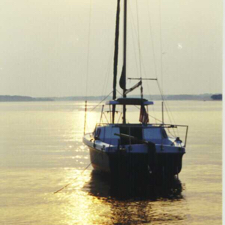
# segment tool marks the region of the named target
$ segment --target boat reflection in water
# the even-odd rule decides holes
[[[169,183],[161,184],[152,184],[148,179],[148,182],[140,181],[139,183],[130,181],[126,179],[122,182],[118,182],[118,180],[114,180],[106,174],[101,174],[95,171],[91,172],[90,179],[83,188],[91,196],[95,199],[96,204],[101,203],[96,212],[100,219],[94,221],[97,224],[148,224],[155,222],[158,224],[172,224],[181,222],[186,220],[185,210],[184,212],[185,205],[185,201],[183,201],[182,190],[182,185],[179,179],[175,179]]]
[[[174,179],[167,180],[147,179],[141,176],[136,177],[132,175],[130,179],[125,179],[121,176],[120,178],[114,178],[110,176],[106,173],[101,173],[95,170],[91,171],[91,177],[89,182],[85,185],[85,189],[89,191],[90,195],[96,196],[97,197],[101,197],[109,199],[124,200],[152,200],[152,201],[163,198],[170,199],[170,200],[183,199],[182,192],[183,188],[182,184],[178,178],[174,176]]]

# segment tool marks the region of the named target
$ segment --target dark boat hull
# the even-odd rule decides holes
[[[92,165],[94,169],[103,172],[110,173],[116,176],[122,175],[127,176],[131,174],[144,175],[154,174],[158,176],[173,176],[181,172],[182,166],[182,158],[184,153],[175,153],[177,154],[171,153],[157,153],[152,160],[152,155],[141,153],[128,153],[125,151],[119,151],[110,153],[95,149],[96,148],[89,147],[90,151],[90,156]]]

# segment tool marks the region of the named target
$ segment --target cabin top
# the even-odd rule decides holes
[[[119,98],[115,100],[112,100],[106,103],[108,105],[152,105],[155,104],[151,101],[145,100],[147,99],[137,98]]]

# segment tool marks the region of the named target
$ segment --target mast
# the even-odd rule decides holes
[[[120,0],[117,0],[117,8],[116,21],[115,38],[115,42],[114,59],[114,67],[113,74],[114,72],[113,81],[113,100],[117,99],[116,98],[116,91],[117,75],[118,58],[119,46],[119,31],[120,15]],[[115,115],[116,105],[113,105],[112,110],[112,123],[114,124],[115,119]]]
[[[123,48],[124,46],[123,53],[123,72],[125,84],[124,83],[125,87],[123,89],[123,97],[126,98],[126,59],[127,43],[127,0],[124,0],[124,41]],[[123,124],[126,124],[126,105],[123,105]]]

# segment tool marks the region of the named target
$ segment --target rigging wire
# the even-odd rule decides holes
[[[113,58],[113,50],[114,44],[112,43],[110,50],[111,48],[111,50],[109,54],[109,57],[108,62],[106,68],[105,76],[104,77],[104,81],[102,87],[101,96],[104,96],[105,91],[106,93],[107,86],[109,79],[111,71],[110,73],[110,71],[112,66],[111,62]],[[94,110],[106,99],[114,92],[112,91],[105,97],[103,97],[101,101],[90,110],[89,110],[90,112]]]
[[[139,57],[140,71],[140,78],[142,78],[142,74],[141,61],[141,51],[140,42],[140,38],[139,23],[139,13],[137,0],[136,0],[136,4],[137,18],[137,25],[138,39],[138,43]]]
[[[131,30],[133,31],[132,34],[133,40],[132,38],[133,42],[133,46],[135,46],[134,39],[135,39],[134,36],[139,40],[139,31],[135,30],[134,20],[131,8],[130,7],[131,17],[131,22],[132,22],[131,24],[133,29]],[[139,56],[140,68],[142,64],[143,68],[143,73],[145,78],[149,77],[145,74],[148,74],[146,73],[146,69],[142,59],[143,58],[141,52],[140,41],[138,42],[139,44]],[[150,88],[148,82],[147,83],[148,92],[149,94],[150,100],[154,100],[153,99],[150,93]],[[137,63],[138,59],[137,61],[137,55],[135,51],[135,57],[136,66],[138,69]],[[154,116],[156,115],[154,106],[152,107]],[[142,77],[142,73],[141,72],[140,77]],[[152,42],[152,47],[153,45],[153,40]],[[155,59],[155,55],[153,56],[154,58]],[[138,23],[139,25],[139,21],[138,19]],[[140,71],[142,71],[141,68]],[[156,123],[158,122],[156,121],[155,121]],[[137,5],[137,0],[136,3]],[[138,15],[137,17],[139,18]],[[135,48],[133,49],[135,50]],[[155,62],[155,60],[153,61]],[[139,27],[138,29],[139,30]],[[151,39],[152,41],[152,38]]]
[[[152,36],[151,40],[152,50],[154,66],[155,74],[157,78],[157,83],[160,93],[163,103],[164,101],[165,108],[167,112],[170,122],[175,121],[173,117],[171,113],[170,115],[170,110],[168,105],[164,98],[163,89],[163,74],[164,76],[163,69],[163,51],[162,34],[162,23],[161,14],[162,16],[161,10],[162,12],[161,5],[161,0],[159,2],[159,17],[160,23],[159,21],[160,27],[160,71],[162,87],[161,89],[158,80],[158,73],[156,63],[156,56],[153,42],[153,38],[152,23],[150,13],[150,8],[149,1],[147,1],[148,7],[146,8],[148,8],[149,26],[150,35]],[[171,118],[172,116],[172,120]]]
[[[169,113],[170,110],[168,105],[165,101],[163,90],[164,79],[163,78],[164,73],[163,70],[163,49],[162,32],[162,0],[159,0],[159,15],[160,13],[159,17],[160,23],[159,21],[160,31],[160,64],[161,70],[160,68],[161,78],[161,83],[162,88],[161,89],[158,80],[157,82],[158,86],[161,96],[162,100],[164,103],[165,107],[167,111],[170,122],[174,121],[173,117],[172,116],[172,113],[170,118],[170,111]],[[172,118],[171,120],[171,116]]]
[[[117,122],[118,124],[121,118],[122,118],[122,114],[123,113],[119,112],[119,117]],[[122,121],[121,120],[121,122],[122,122]]]
[[[156,57],[153,41],[153,35],[152,22],[150,14],[150,8],[149,1],[147,1],[148,7],[147,6],[148,10],[149,26],[149,30],[151,38],[150,37],[151,41],[152,51],[153,57],[154,67],[154,71],[157,78],[158,78],[158,75],[156,63]]]
[[[110,74],[111,76],[110,72],[111,74],[110,70],[112,67],[112,65],[113,53],[114,55],[113,50],[114,45],[112,43],[111,50],[111,54],[109,54],[109,57],[107,66],[106,70],[105,77],[102,90],[101,96],[104,96],[104,93],[106,93],[107,85],[109,80]]]
[[[170,110],[168,105],[164,98],[164,95],[163,94],[160,86],[158,80],[157,81],[157,82],[160,93],[162,100],[164,103],[165,108],[170,122],[172,124],[174,120],[174,118],[172,116],[172,113],[170,113]],[[174,135],[176,135],[175,132],[174,130]],[[179,130],[178,133],[179,135]],[[171,116],[172,118],[171,120]]]
[[[159,122],[162,123],[162,120],[157,119],[157,118],[150,115],[148,116],[154,119],[154,120]],[[140,110],[140,107],[139,107],[135,105],[133,106]],[[157,125],[157,122],[156,123]]]
[[[162,16],[161,4],[161,0],[159,0],[159,22],[160,30],[159,28],[160,36],[160,71],[161,79],[162,89],[161,91],[163,95],[163,56],[162,58],[163,54],[163,50],[162,37],[162,20],[161,16],[162,18],[161,14]]]
[[[90,0],[89,16],[88,33],[88,42],[87,47],[88,45],[87,58],[87,65],[86,78],[86,82],[85,99],[86,99],[85,103],[85,107],[86,109],[87,101],[87,96],[88,84],[89,70],[90,52],[90,42],[91,30],[91,26],[92,8],[92,0]],[[107,85],[109,78],[110,65],[110,61],[112,57],[112,54],[110,54],[109,59],[108,65],[106,71],[105,75],[106,74],[102,88],[102,92],[101,96],[103,96],[103,94],[105,91],[107,87]],[[90,110],[89,110],[90,112],[97,108],[112,92],[110,92],[110,94],[106,96],[106,97],[101,100],[101,102],[96,105]],[[85,110],[85,125],[83,126],[86,126],[86,116],[87,110]],[[113,43],[112,46],[111,48],[113,48]],[[111,53],[114,51],[110,51]],[[84,129],[85,131],[85,128]]]
[[[174,121],[175,123],[175,121],[173,118],[172,113],[170,118],[170,110],[168,104],[165,102],[163,90],[164,81],[163,77],[164,73],[163,68],[163,48],[162,31],[162,0],[159,0],[159,18],[160,22],[159,20],[160,32],[160,68],[161,80],[161,84],[162,88],[160,88],[160,86],[158,82],[157,80],[157,82],[160,92],[162,100],[163,101],[169,118],[170,122]],[[172,116],[172,120],[171,118]],[[175,136],[175,133],[174,134]]]
[[[153,55],[153,63],[154,73],[158,81],[158,75],[156,61],[156,57],[154,45],[153,41],[154,37],[152,26],[152,22],[151,18],[150,7],[149,1],[147,0],[147,7],[148,15],[149,29],[151,44],[152,51],[151,51]],[[148,82],[147,84],[148,90],[150,90],[149,87]],[[155,110],[153,106],[153,111],[155,116]],[[150,91],[149,92],[150,94]]]
[[[142,77],[141,72],[142,71],[140,67],[141,67],[142,63],[140,62],[142,62],[141,47],[140,48],[139,28],[136,29],[134,21],[134,19],[131,7],[130,6],[129,4],[130,10],[129,10],[131,17],[131,24],[133,29],[130,30],[134,31],[132,33],[133,40],[132,38],[133,42],[133,46],[135,46],[134,38],[135,40],[135,37],[138,41],[138,47],[137,45],[139,56],[139,69],[140,77]],[[138,70],[138,66],[137,62],[138,62],[136,49],[134,47],[136,63],[137,70]],[[138,22],[136,23],[139,23],[139,20],[137,19]]]
[[[95,106],[90,110],[90,112],[94,110],[105,100],[112,94],[112,90],[107,96],[105,96],[103,100],[102,100]]]
[[[147,77],[146,75],[146,71],[145,67],[143,63],[141,51],[140,42],[139,23],[139,16],[138,5],[137,0],[136,0],[137,16],[137,30],[134,29],[134,34],[132,33],[133,36],[135,34],[138,40],[139,59],[140,77],[142,77],[142,65],[143,67],[143,72],[145,77]],[[168,104],[166,104],[163,93],[163,91],[158,82],[158,75],[156,63],[156,57],[153,42],[153,38],[152,36],[151,41],[152,49],[154,62],[154,66],[155,74],[157,78],[157,82],[161,97],[163,102],[164,102],[165,108],[167,112],[170,122],[174,121],[172,114],[170,116],[170,110]],[[162,55],[163,57],[162,47],[163,49],[162,40],[162,27],[161,22],[161,0],[160,1],[159,9],[160,13],[160,68],[161,66],[160,71],[162,86],[163,84],[163,60]],[[150,14],[150,12],[149,7],[150,9],[149,2],[148,3],[148,13],[149,19],[150,35],[153,36],[151,19]],[[150,98],[151,98],[149,85],[147,82],[147,85],[149,93]],[[133,25],[134,22],[133,15],[131,12],[131,17],[133,23],[130,23]],[[150,116],[151,117],[158,121],[160,121],[162,120],[158,120],[156,117]],[[153,106],[153,112],[155,115],[155,111]],[[136,65],[138,60],[136,58]],[[131,11],[132,13],[132,10],[130,10]],[[172,120],[171,118],[172,116]]]
[[[88,39],[88,45],[87,64],[86,84],[86,100],[87,98],[88,79],[89,73],[89,65],[90,45],[90,40],[91,28],[90,30],[91,24],[91,20],[92,4],[92,0],[90,0],[89,22]],[[139,13],[137,0],[136,0],[137,18],[137,31],[138,46],[139,56],[139,60],[140,68],[139,66],[140,72],[140,76],[142,79],[142,58],[140,42],[139,22]],[[163,56],[162,49],[162,30],[161,32],[162,27],[161,22],[162,24],[161,17],[161,0],[160,1],[159,9],[160,13],[160,63],[161,68],[160,71],[161,75],[162,89],[163,87],[163,61],[162,54]],[[153,56],[154,60],[155,70],[156,77],[158,77],[157,69],[156,68],[155,53],[153,45],[153,38],[151,38]],[[108,67],[105,78],[105,83],[108,83],[110,66],[108,66]],[[90,110],[91,111],[92,111],[98,107],[112,92],[110,92],[101,102]],[[163,90],[161,89],[157,79],[157,82],[160,92],[163,101],[165,102],[165,100],[163,96]],[[150,31],[152,34],[152,31],[150,14],[149,12]],[[169,113],[169,111],[166,104],[165,103],[165,107],[168,113],[169,118],[171,122],[171,119]],[[144,75],[146,78],[146,71],[144,66],[143,64],[143,69]],[[107,85],[103,85],[103,89],[105,92],[106,86]],[[149,116],[159,121],[161,121],[152,116]],[[149,90],[149,86],[147,82],[147,86]],[[131,13],[131,18],[133,19],[132,15]],[[136,58],[136,64],[138,60]],[[154,108],[153,106],[153,110],[155,114]],[[134,35],[135,33],[135,28],[134,30]],[[111,57],[109,57],[110,61]],[[148,9],[149,11],[149,6]],[[137,55],[136,53],[135,56]]]
[[[107,118],[107,117],[103,111],[103,115],[105,116],[106,122],[107,123],[109,123],[108,119]]]
[[[84,124],[84,135],[86,130],[87,114],[87,93],[88,85],[89,69],[89,64],[90,56],[89,58],[90,52],[90,42],[91,26],[91,20],[92,4],[92,0],[90,0],[89,16],[88,29],[88,38],[87,43],[88,41],[87,47],[88,45],[87,54],[87,66],[86,70],[87,68],[86,75],[86,80],[85,97],[85,107]]]
[[[85,97],[87,101],[87,96],[88,82],[89,72],[89,68],[90,52],[90,44],[91,28],[91,23],[92,7],[92,0],[90,0],[89,16],[88,29],[88,40],[87,49],[88,47],[87,54],[87,64],[86,79],[86,84]]]
[[[142,73],[141,64],[143,67],[143,71],[145,78],[147,78],[146,74],[146,70],[144,65],[143,63],[141,49],[140,43],[139,32],[139,25],[137,31],[135,28],[133,14],[131,13],[131,16],[132,21],[131,21],[132,23],[131,24],[133,28],[133,30],[131,30],[135,32],[132,32],[133,41],[133,44],[134,42],[135,37],[137,40],[138,38],[138,44],[139,60],[140,76],[142,79]],[[136,64],[137,66],[137,55],[135,51],[135,54]],[[138,21],[138,25],[139,23],[139,19],[137,19]],[[130,8],[130,12],[133,12],[132,11]],[[136,46],[135,45],[135,44],[132,45]],[[138,15],[137,17],[139,18]],[[135,50],[135,48],[133,49]],[[137,67],[138,69],[138,66]],[[149,90],[149,87],[148,88]]]
[[[128,3],[129,9],[129,11],[131,19],[131,25],[133,29],[130,30],[134,32],[131,32],[132,36],[133,45],[134,51],[135,60],[137,71],[138,74],[138,65],[137,52],[135,46],[136,46],[135,43],[135,33],[136,35],[135,31],[136,31],[135,29],[134,20],[130,4],[130,2],[128,2],[129,4]]]
[[[116,89],[117,93],[119,93],[121,96],[122,98],[123,94],[121,92]]]

